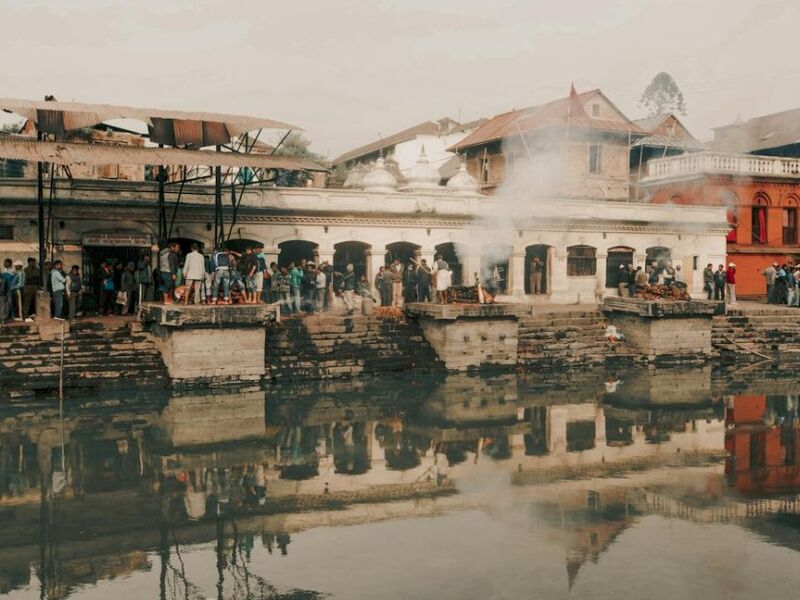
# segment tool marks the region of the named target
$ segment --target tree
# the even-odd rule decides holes
[[[682,115],[686,115],[686,106],[684,97],[673,77],[668,72],[659,72],[652,80],[643,93],[639,103],[640,107],[647,109],[650,115],[658,114],[668,112],[678,113]]]
[[[274,155],[290,157],[298,157],[307,158],[322,165],[327,164],[327,158],[321,155],[315,153],[310,150],[310,140],[303,135],[298,131],[292,131],[278,148]]]

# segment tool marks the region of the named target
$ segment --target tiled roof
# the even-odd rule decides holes
[[[513,111],[501,114],[491,119],[478,129],[450,149],[454,151],[468,147],[482,145],[524,132],[550,127],[567,126],[605,131],[627,132],[639,136],[644,135],[644,131],[625,117],[621,112],[617,110],[623,120],[619,121],[593,118],[589,117],[583,108],[583,103],[590,98],[599,95],[604,97],[610,106],[614,106],[598,89],[578,94],[573,92],[570,96],[538,106]]]
[[[413,139],[419,135],[437,135],[441,132],[438,124],[432,121],[427,121],[412,127],[349,151],[334,159],[331,163],[334,165],[348,161],[352,159],[371,154],[393,146],[399,143]]]
[[[734,153],[751,153],[800,143],[800,108],[789,110],[753,118],[743,122],[735,122],[731,124],[714,128],[714,139],[711,145],[711,150]]]
[[[638,119],[634,119],[631,121],[645,131],[651,132],[655,130],[667,119],[671,116],[671,113],[661,113]]]

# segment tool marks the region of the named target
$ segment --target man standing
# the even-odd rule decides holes
[[[25,275],[22,262],[18,261],[14,263],[14,274],[11,282],[10,291],[12,302],[12,312],[17,314],[14,320],[23,321],[23,294],[25,282]]]
[[[355,286],[355,279],[354,266],[349,263],[346,266],[346,272],[342,275],[343,283],[343,290],[342,295],[348,314],[352,314],[354,311],[354,302],[353,302]]]
[[[644,291],[648,283],[648,276],[646,272],[641,265],[637,267],[636,272],[634,276],[634,286],[636,291]]]
[[[243,276],[245,281],[245,303],[256,303],[256,276],[259,266],[258,260],[254,253],[253,248],[248,246],[245,250],[245,254],[241,258],[239,269]]]
[[[304,276],[302,270],[296,266],[294,262],[289,262],[289,270],[291,302],[290,312],[300,312],[302,303],[301,302],[301,294]],[[305,264],[305,259],[303,259],[300,264]]]
[[[327,290],[327,277],[324,268],[325,264],[323,263],[316,272],[316,304],[318,312],[322,312],[325,308],[325,297]]]
[[[280,272],[276,262],[272,262],[270,265],[269,290],[270,293],[269,298],[269,302],[273,303],[280,302],[281,298],[279,294]]]
[[[27,266],[25,269],[26,282],[23,297],[23,312],[25,316],[29,316],[35,313],[36,303],[36,294],[42,282],[41,277],[41,273],[37,266],[35,258],[29,257],[27,260]]]
[[[625,264],[620,265],[618,284],[618,293],[620,297],[626,297],[628,294],[628,286],[630,279],[630,275]]]
[[[418,298],[418,275],[415,262],[410,262],[406,268],[404,274],[404,299],[406,303],[416,302]]]
[[[188,305],[189,297],[193,292],[193,301],[196,305],[200,303],[200,289],[205,277],[206,266],[204,256],[200,253],[198,243],[192,243],[190,247],[190,251],[185,260],[184,267],[184,278],[186,282],[186,293],[184,299],[184,305]]]
[[[64,299],[66,292],[66,276],[63,270],[63,262],[57,259],[53,264],[53,268],[50,274],[54,308],[53,318],[59,320],[63,320],[63,315]]]
[[[432,276],[430,267],[427,264],[426,259],[423,258],[420,262],[419,268],[417,269],[418,277],[418,294],[420,302],[431,302],[431,294]]]
[[[214,279],[211,291],[211,295],[210,304],[216,304],[218,300],[220,284],[223,289],[223,304],[230,304],[230,257],[226,250],[222,248],[218,248],[212,258],[212,263],[214,270]]]
[[[448,263],[443,259],[441,255],[437,254],[434,258],[434,267],[432,270],[432,275],[435,276],[437,300],[441,304],[447,304],[447,291],[451,284],[452,276]]]
[[[78,265],[73,265],[67,278],[68,312],[69,320],[72,321],[76,318],[77,313],[80,306],[80,301],[82,294],[82,283]]]
[[[765,279],[767,295],[767,303],[773,304],[776,303],[775,292],[775,285],[778,272],[777,270],[778,264],[776,263],[771,264],[760,272]]]
[[[531,285],[530,287],[531,293],[537,295],[542,293],[542,284],[543,264],[539,257],[535,256],[530,266],[531,272]],[[624,270],[624,265],[620,267]],[[624,294],[620,293],[621,297]]]
[[[11,287],[14,277],[14,273],[12,265],[12,259],[6,258],[3,263],[2,271],[0,269],[0,279],[2,279],[2,284],[0,288],[2,292],[2,298],[0,298],[0,323],[8,319],[11,313],[12,300]]]
[[[720,264],[717,271],[714,274],[714,299],[724,301],[726,300],[725,288],[726,286],[726,273],[724,265]]]
[[[112,267],[103,261],[100,266],[99,281],[99,289],[100,305],[99,310],[100,314],[111,315],[113,308],[115,287]]]
[[[714,274],[713,267],[712,263],[709,263],[703,272],[703,276],[704,290],[707,296],[707,300],[712,300],[714,291]]]
[[[404,267],[397,258],[392,262],[391,269],[390,269],[392,277],[392,306],[398,308],[402,308],[404,302],[403,295],[403,287]]]
[[[736,267],[735,263],[731,262],[728,267],[726,274],[726,287],[728,303],[733,304],[737,304],[735,289],[736,281]]]
[[[135,275],[136,271],[135,264],[129,261],[122,273],[120,281],[120,289],[125,295],[125,303],[120,305],[120,315],[126,315],[130,314],[133,303],[134,297],[137,287]]]
[[[135,277],[137,286],[137,298],[138,306],[141,306],[142,302],[152,300],[152,287],[153,279],[149,263],[143,255],[138,261],[136,267],[136,273]]]
[[[173,304],[173,292],[175,287],[179,265],[179,257],[178,253],[180,248],[179,243],[173,242],[159,252],[159,269],[161,281],[161,291],[164,304]]]
[[[259,303],[266,302],[264,297],[265,293],[265,282],[268,278],[266,256],[263,251],[263,245],[257,244],[255,247],[255,255],[257,262],[257,270],[255,274],[255,294],[254,303]]]

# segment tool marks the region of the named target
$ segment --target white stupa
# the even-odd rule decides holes
[[[429,190],[441,189],[439,184],[441,177],[438,171],[429,161],[425,152],[424,146],[422,146],[421,151],[416,164],[411,167],[408,172],[407,177],[408,182],[403,189],[408,190]]]
[[[361,186],[365,191],[386,192],[393,192],[397,186],[397,181],[393,175],[386,169],[384,159],[380,156],[376,161],[373,166],[363,177],[361,181]]]
[[[477,180],[468,173],[465,162],[462,161],[458,171],[454,176],[449,179],[446,186],[449,193],[460,195],[474,195],[478,193],[479,189]]]

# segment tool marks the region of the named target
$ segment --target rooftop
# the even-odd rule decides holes
[[[544,128],[568,126],[593,130],[629,133],[638,137],[647,134],[641,128],[631,121],[598,89],[592,90],[578,94],[573,87],[569,96],[537,106],[512,111],[500,114],[490,119],[475,131],[449,149],[455,151],[469,147],[482,145],[505,138]],[[619,120],[592,118],[586,112],[583,105],[593,97],[602,97],[616,112],[620,116]]]
[[[745,121],[739,121],[726,125],[714,128],[714,139],[711,144],[711,149],[716,151],[742,153],[754,153],[796,144],[800,144],[800,107],[789,110],[756,117]]]

